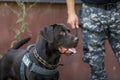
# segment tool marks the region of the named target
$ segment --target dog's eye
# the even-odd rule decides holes
[[[65,36],[67,34],[64,32],[60,32],[60,35]]]

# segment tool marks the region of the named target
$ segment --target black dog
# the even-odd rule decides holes
[[[62,24],[53,24],[55,25],[51,25],[43,29],[40,33],[42,36],[38,42],[32,46],[31,47],[29,46],[27,50],[17,49],[19,48],[28,41],[31,39],[27,38],[23,40],[22,40],[15,45],[10,49],[8,50],[7,54],[4,55],[0,62],[0,80],[8,80],[8,78],[11,78],[13,80],[58,80],[59,76],[58,68],[59,64],[58,65],[59,61],[60,55],[65,53],[66,54],[70,54],[74,52],[74,47],[76,47],[78,42],[78,38],[71,34],[69,28]]]

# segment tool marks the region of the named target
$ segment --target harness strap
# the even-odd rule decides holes
[[[20,74],[21,80],[25,80],[25,76],[24,69],[24,63],[22,61],[20,69]]]
[[[21,80],[26,80],[25,77],[25,71],[24,73],[25,69],[25,65],[22,60],[20,68],[20,74]],[[29,45],[26,50],[25,54],[29,54],[30,49],[36,45],[34,44],[30,45]]]
[[[39,66],[32,62],[31,61],[28,57],[29,56],[25,55],[24,56],[22,60],[23,62],[30,71],[33,72],[40,74],[47,75],[52,75],[58,72],[58,68],[51,70],[43,68]]]
[[[25,65],[22,60],[20,68],[20,74],[21,80],[26,80],[25,77],[25,71],[24,73],[25,69]],[[25,54],[29,54],[28,49],[25,53]]]
[[[39,73],[38,74],[48,75],[52,75],[58,72],[58,68],[57,68],[53,70],[49,70],[41,67],[32,62],[29,58],[29,52],[31,49],[31,48],[35,46],[35,44],[31,44],[33,45],[28,46],[26,50],[25,55],[23,56],[20,68],[20,76],[21,80],[26,80],[25,77],[25,71],[24,73],[25,69],[25,65],[31,72]]]

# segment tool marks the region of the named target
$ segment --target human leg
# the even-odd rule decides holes
[[[95,7],[87,6],[83,6],[82,15],[81,13],[82,17],[81,15],[81,21],[83,25],[82,33],[83,41],[83,50],[84,54],[83,57],[83,61],[89,64],[91,69],[91,80],[107,80],[107,77],[104,64],[105,48],[105,41],[107,37],[106,38],[106,34],[104,30],[107,28],[104,24],[106,24],[106,19],[105,21],[106,17],[105,18],[104,13],[102,9],[98,9]]]
[[[109,42],[111,46],[118,61],[120,64],[120,4],[118,4],[116,9],[114,9],[114,10],[111,14],[111,19],[110,23],[113,23],[109,26],[109,30],[110,34],[109,32],[110,37],[109,38]],[[120,2],[119,1],[119,3],[120,3]]]
[[[104,66],[104,63],[105,49],[104,45],[105,41],[103,36],[102,38],[103,34],[96,33],[92,33],[86,30],[83,30],[82,34],[83,32],[83,42],[84,40],[83,47],[84,54],[83,57],[83,61],[89,64],[91,68],[91,80],[107,80],[106,74]]]

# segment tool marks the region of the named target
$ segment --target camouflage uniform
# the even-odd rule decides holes
[[[104,66],[105,47],[105,41],[107,38],[112,48],[119,63],[120,63],[120,2],[119,2],[112,4],[108,3],[107,5],[103,5],[87,4],[83,4],[82,9],[81,18],[81,22],[83,25],[82,35],[83,39],[83,51],[84,49],[83,61],[88,63],[90,65],[91,69],[91,80],[107,80],[107,77],[106,72]]]

